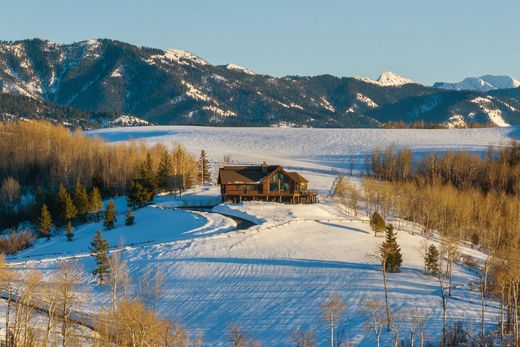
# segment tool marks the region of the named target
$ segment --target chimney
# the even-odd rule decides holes
[[[263,173],[267,173],[267,170],[268,166],[266,162],[264,161],[261,166],[262,170]]]

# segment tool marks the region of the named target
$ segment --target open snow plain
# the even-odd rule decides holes
[[[491,144],[498,146],[505,145],[520,135],[520,127],[436,130],[428,129],[313,129],[291,128],[229,128],[185,126],[154,126],[152,127],[112,128],[99,130],[88,133],[111,142],[142,140],[149,143],[182,144],[196,155],[204,148],[210,157],[216,161],[222,161],[224,155],[231,154],[233,162],[258,164],[265,161],[269,164],[280,164],[291,169],[301,171],[305,177],[310,178],[313,188],[324,192],[330,189],[331,179],[334,175],[334,170],[348,173],[352,162],[358,170],[362,165],[364,157],[377,147],[383,148],[394,143],[397,147],[407,146],[418,155],[429,151],[463,150],[482,152]]]
[[[490,144],[501,145],[515,137],[516,129],[434,130],[360,130],[172,127],[144,127],[102,130],[92,133],[111,141],[142,139],[151,143],[161,142],[182,144],[195,153],[204,148],[215,162],[225,154],[231,154],[235,162],[248,163],[268,162],[280,164],[300,171],[310,179],[310,186],[321,191],[320,203],[312,205],[280,205],[273,203],[218,204],[213,211],[251,220],[258,225],[242,231],[236,231],[232,220],[222,215],[173,210],[175,206],[193,203],[200,205],[214,201],[219,196],[216,188],[189,194],[181,200],[161,196],[153,206],[137,211],[135,227],[124,227],[124,202],[118,201],[119,220],[115,230],[104,233],[114,242],[122,243],[121,256],[127,260],[133,284],[131,291],[136,295],[139,278],[158,267],[164,276],[164,289],[155,306],[159,313],[185,325],[193,336],[204,336],[205,346],[230,346],[229,324],[236,323],[250,336],[266,346],[292,346],[291,333],[300,328],[313,330],[320,346],[328,345],[328,329],[320,311],[320,304],[334,294],[340,295],[347,305],[339,325],[345,340],[356,346],[375,346],[374,332],[367,328],[370,316],[362,310],[365,299],[384,299],[382,272],[374,256],[383,238],[373,236],[364,216],[349,216],[327,195],[337,171],[347,169],[349,156],[358,160],[377,146],[382,147],[394,143],[398,146],[406,145],[416,151],[459,149],[482,151]],[[416,324],[409,311],[416,308],[426,318],[426,339],[436,344],[442,332],[442,308],[438,282],[434,277],[424,275],[419,246],[423,238],[412,225],[406,224],[397,234],[404,260],[401,273],[389,275],[388,285],[391,308],[396,317],[404,316],[400,334],[402,340],[409,341],[409,332]],[[95,266],[93,260],[85,255],[85,246],[99,225],[92,224],[76,231],[77,241],[41,242],[10,261],[24,267],[35,267],[45,272],[52,272],[63,257],[75,257],[89,274]],[[480,318],[480,309],[476,272],[459,263],[454,270],[453,294],[448,303],[448,317],[450,326],[460,320],[476,334]],[[108,288],[97,286],[92,276],[86,276],[83,289],[91,298],[81,309],[87,313],[97,305],[110,305]],[[497,305],[491,301],[487,309],[488,329],[493,329],[498,313]],[[382,331],[382,346],[392,344],[394,333]],[[478,260],[482,255],[473,249],[465,248],[461,251]]]

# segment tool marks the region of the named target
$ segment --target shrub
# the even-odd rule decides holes
[[[0,236],[0,253],[7,254],[7,255],[14,254],[21,250],[28,248],[32,246],[35,238],[32,232],[28,230],[17,232],[11,231],[5,236]]]

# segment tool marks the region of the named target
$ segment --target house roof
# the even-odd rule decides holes
[[[264,166],[225,166],[219,170],[219,184],[250,184],[259,183],[266,177],[273,172],[282,167],[276,165]]]
[[[220,169],[218,181],[219,184],[257,184],[264,180],[265,178],[278,169],[283,170],[282,166],[276,165],[260,165],[256,166],[226,166]],[[289,178],[297,183],[307,183],[308,181],[296,172],[287,172],[283,171]]]
[[[296,172],[286,172],[286,175],[292,180],[296,183],[308,183],[308,180],[306,179],[298,173]]]

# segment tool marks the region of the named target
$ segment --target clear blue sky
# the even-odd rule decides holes
[[[391,70],[424,83],[459,80],[464,77],[485,74],[508,74],[520,79],[520,0],[260,0],[192,0],[178,1],[90,0],[86,1],[66,0],[9,0],[1,2],[0,19],[0,40],[12,40],[37,37],[61,43],[68,43],[89,38],[111,38],[156,48],[178,48],[191,51],[214,64],[236,63],[262,73],[280,76],[292,74],[313,75],[328,73],[339,76],[365,75],[374,78],[382,71]]]

